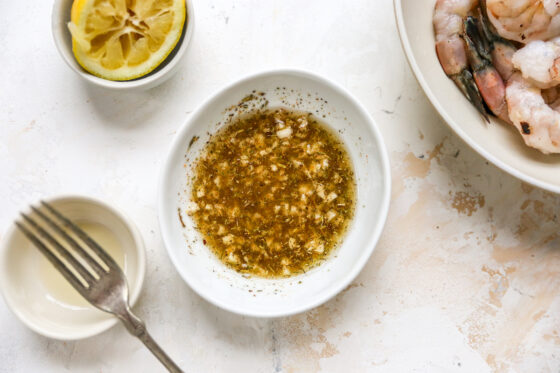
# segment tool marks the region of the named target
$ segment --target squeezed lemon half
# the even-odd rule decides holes
[[[186,18],[185,0],[74,0],[71,12],[71,21],[68,25],[73,38],[73,52],[77,61],[84,69],[92,74],[105,79],[123,81],[141,77],[151,72],[164,61],[180,39]]]

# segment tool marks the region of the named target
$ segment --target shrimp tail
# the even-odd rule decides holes
[[[489,121],[482,97],[471,73],[468,68],[468,63],[465,42],[461,36],[457,36],[436,43],[436,52],[441,65],[448,77],[452,79],[462,92],[476,108],[489,123]]]
[[[466,45],[467,57],[473,73],[474,80],[485,103],[492,113],[498,117],[509,122],[508,110],[506,101],[505,84],[500,74],[492,64],[489,52],[484,38],[480,31],[480,25],[478,19],[469,15],[464,22],[464,38]]]
[[[474,70],[480,70],[486,68],[492,64],[487,41],[480,31],[480,23],[477,18],[468,15],[464,20],[464,32],[463,37],[465,41],[466,45],[467,56],[469,63]]]
[[[478,9],[478,15],[481,22],[481,27],[484,34],[488,41],[491,43],[497,40],[501,40],[506,41],[500,37],[497,32],[494,26],[489,21],[487,13],[486,0],[481,0],[480,5]]]
[[[510,41],[506,40],[499,36],[495,28],[489,20],[487,15],[486,0],[480,0],[480,6],[478,10],[478,13],[480,21],[480,28],[485,40],[485,45],[489,54],[490,55],[486,57],[491,59],[494,66],[498,71],[504,81],[507,81],[513,73],[515,69],[512,60],[513,56],[517,49]]]
[[[464,69],[458,74],[451,76],[451,78],[460,89],[467,98],[475,107],[483,117],[488,123],[490,122],[488,116],[487,111],[485,107],[483,99],[471,72],[467,69]]]

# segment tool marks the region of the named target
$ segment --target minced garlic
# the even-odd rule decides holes
[[[193,180],[191,201],[187,209],[209,246],[223,262],[240,272],[266,277],[286,277],[305,271],[325,258],[339,242],[354,212],[355,200],[355,182],[351,164],[346,150],[336,136],[310,114],[303,114],[284,109],[258,111],[230,124],[210,139],[196,165],[196,173]]]

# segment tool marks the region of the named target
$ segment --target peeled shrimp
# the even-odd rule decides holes
[[[560,2],[557,0],[487,0],[487,10],[489,19],[495,27],[499,35],[506,39],[516,41],[524,44],[536,40],[546,40],[560,35]]]
[[[560,153],[560,37],[546,42],[528,40],[546,35],[560,34],[560,17],[551,16],[553,10],[560,14],[560,5],[548,1],[506,0],[437,0],[434,16],[434,27],[436,31],[436,49],[439,60],[445,72],[463,91],[484,116],[484,105],[497,116],[516,127],[526,144],[545,153]],[[517,52],[514,45],[503,37],[516,40],[515,35],[507,34],[507,25],[515,24],[520,31],[518,41],[529,43]],[[473,16],[479,2],[478,17]],[[500,22],[496,24],[496,14],[501,15]]]
[[[486,114],[480,93],[468,68],[468,62],[465,43],[461,35],[463,32],[463,19],[467,14],[478,6],[478,0],[437,0],[434,11],[433,22],[436,39],[436,52],[440,63],[446,74],[450,77],[485,118],[488,120]]]
[[[552,87],[554,78],[553,69],[555,59],[550,57],[545,58],[547,53],[543,52],[546,48],[539,47],[540,53],[534,54],[532,50],[542,42],[535,40],[516,52],[512,45],[495,35],[492,30],[484,27],[484,15],[482,15],[484,32],[491,44],[500,45],[500,53],[492,53],[493,65],[502,66],[500,73],[507,83],[505,93],[508,117],[506,121],[514,125],[521,135],[525,143],[529,146],[537,149],[546,154],[560,152],[560,91],[559,87]],[[551,87],[542,91],[535,82],[539,78],[543,86]],[[520,69],[524,72],[513,72],[514,68]],[[550,48],[553,43],[547,42]],[[522,75],[528,75],[527,79]]]
[[[539,88],[548,88],[556,86],[560,84],[560,38],[556,38],[549,41],[533,41],[517,51],[512,57],[512,61],[515,67],[520,70],[524,78],[530,82],[535,86]]]
[[[512,122],[521,134],[525,143],[529,146],[537,149],[546,154],[553,153],[560,153],[560,112],[556,111],[553,107],[558,107],[558,102],[547,103],[544,98],[541,89],[534,86],[519,73],[515,73],[509,80],[506,90],[506,97],[508,105],[509,115]],[[553,90],[549,92],[557,95],[558,92]]]

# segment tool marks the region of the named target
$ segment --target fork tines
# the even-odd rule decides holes
[[[78,291],[83,295],[101,276],[111,271],[120,270],[115,262],[91,237],[75,224],[46,202],[41,201],[41,205],[47,210],[48,214],[32,206],[30,206],[36,218],[22,212],[23,222],[15,221],[16,225],[22,232],[41,252],[71,284]],[[98,258],[94,258],[84,247],[84,244]],[[73,249],[71,253],[60,240]],[[44,222],[42,226],[38,221]],[[77,242],[77,237],[82,243]],[[58,236],[59,240],[54,237]]]

